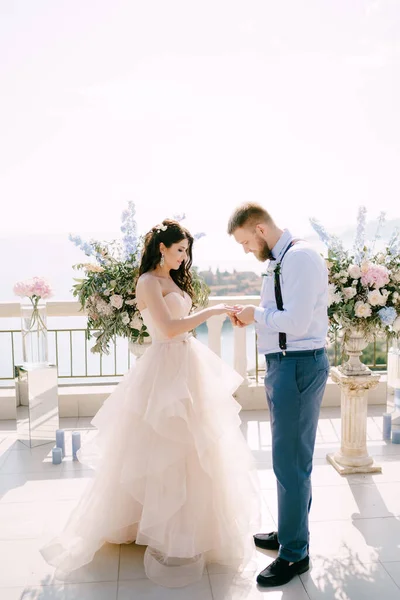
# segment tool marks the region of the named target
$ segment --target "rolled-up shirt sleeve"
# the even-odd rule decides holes
[[[282,264],[282,276],[285,282],[282,287],[283,303],[283,311],[273,308],[256,307],[254,317],[256,322],[264,325],[273,331],[280,332],[296,336],[300,336],[306,333],[310,327],[313,315],[313,311],[317,301],[321,273],[319,268],[308,254],[300,250],[287,255]]]

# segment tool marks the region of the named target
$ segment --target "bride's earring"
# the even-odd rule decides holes
[[[160,266],[163,267],[165,262],[164,254],[161,254]]]

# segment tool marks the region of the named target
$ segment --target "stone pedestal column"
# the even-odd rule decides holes
[[[366,443],[367,409],[368,391],[375,388],[379,382],[380,376],[376,374],[362,375],[345,375],[336,367],[331,369],[331,379],[341,387],[341,447],[339,452],[327,455],[327,459],[342,476],[353,473],[364,473],[381,472],[382,468],[374,463],[373,458],[369,456]]]

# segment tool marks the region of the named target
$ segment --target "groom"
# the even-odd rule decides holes
[[[248,203],[237,208],[229,220],[228,231],[243,248],[246,253],[252,252],[262,263],[269,259],[268,271],[263,277],[260,306],[245,306],[233,319],[236,326],[245,326],[255,322],[258,335],[258,345],[266,360],[265,389],[270,412],[273,468],[277,480],[278,502],[278,531],[254,536],[256,547],[278,551],[278,558],[258,575],[257,582],[264,586],[279,586],[289,581],[296,575],[307,571],[309,567],[308,545],[309,541],[308,517],[311,504],[311,477],[313,454],[320,407],[329,371],[329,365],[325,349],[328,324],[327,310],[328,298],[328,278],[326,266],[322,257],[304,241],[294,239],[290,232],[279,228],[265,209],[258,204]]]

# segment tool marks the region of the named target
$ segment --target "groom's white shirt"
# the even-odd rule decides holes
[[[268,263],[267,276],[263,276],[260,307],[255,309],[255,317],[259,352],[263,354],[281,352],[279,345],[279,332],[287,333],[287,350],[295,351],[315,349],[325,347],[328,328],[328,317],[327,313],[328,297],[328,273],[324,259],[308,244],[303,241],[296,242],[287,252],[282,262],[281,269],[281,285],[284,311],[277,310],[274,288],[274,276],[273,269],[287,247],[294,238],[286,229],[271,252],[275,260]]]

